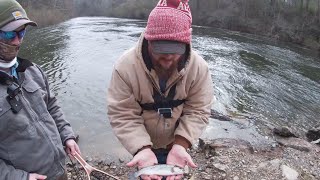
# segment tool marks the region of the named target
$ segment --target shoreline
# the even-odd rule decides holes
[[[198,145],[189,150],[190,155],[199,167],[193,170],[188,179],[203,179],[207,180],[214,179],[226,179],[230,180],[251,179],[277,180],[282,179],[286,180],[302,179],[315,180],[320,179],[320,144],[311,143],[303,139],[287,133],[286,128],[276,128],[281,131],[277,131],[270,129],[263,132],[271,132],[267,135],[261,135],[261,142],[257,142],[255,138],[247,138],[246,133],[256,136],[258,136],[249,129],[245,129],[243,132],[232,127],[239,122],[229,121],[223,121],[215,119],[211,119],[219,126],[222,133],[226,129],[218,123],[229,124],[231,130],[235,132],[234,137],[224,134],[214,137],[200,137]],[[135,172],[136,168],[129,168],[125,166],[125,162],[112,162],[107,163],[101,159],[92,159],[88,156],[86,160],[89,164],[97,168],[121,179],[128,179],[130,173]],[[68,178],[72,180],[79,179],[79,173],[83,174],[84,171],[79,164],[67,163]],[[217,134],[221,132],[217,130]],[[98,179],[93,177],[92,179]]]

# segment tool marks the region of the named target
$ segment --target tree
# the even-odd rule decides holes
[[[306,0],[306,10],[308,13],[309,9],[310,0]]]
[[[320,0],[318,0],[318,24],[320,24]]]

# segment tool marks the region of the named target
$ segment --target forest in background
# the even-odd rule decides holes
[[[192,11],[193,21],[193,25],[202,25],[225,29],[270,37],[277,40],[296,43],[320,51],[320,0],[190,0],[189,3]],[[139,19],[147,19],[150,12],[155,6],[158,0],[18,0],[27,11],[30,17],[36,21],[42,26],[44,26],[58,23],[73,17],[86,16],[98,16],[119,17]]]

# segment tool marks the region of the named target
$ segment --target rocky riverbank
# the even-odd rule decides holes
[[[289,128],[284,127],[269,129],[264,129],[264,133],[269,131],[269,134],[258,134],[250,128],[246,127],[245,123],[240,124],[224,117],[224,121],[213,119],[210,121],[217,125],[208,131],[217,132],[201,138],[197,146],[190,150],[191,155],[198,166],[199,167],[193,170],[188,179],[223,180],[221,179],[234,180],[250,179],[257,180],[316,180],[320,179],[320,151],[319,140],[311,142],[296,136]],[[125,162],[105,163],[103,160],[93,159],[86,157],[87,162],[96,167],[121,179],[129,179],[128,174],[136,169],[125,167]],[[79,177],[85,173],[78,163],[75,165],[69,161],[68,166],[68,175],[69,179],[82,179]],[[319,138],[320,129],[315,129],[306,136],[314,138]],[[113,179],[111,178],[100,178],[103,179]]]

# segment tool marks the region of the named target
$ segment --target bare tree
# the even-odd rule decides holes
[[[306,12],[310,11],[309,10],[309,8],[310,0],[306,0],[306,5],[305,9],[306,7]]]
[[[244,19],[247,19],[247,15],[248,13],[247,10],[248,12],[247,6],[248,8],[247,1],[248,0],[243,0],[243,15]]]
[[[302,13],[303,11],[303,9],[304,1],[302,0],[300,2],[300,9]]]
[[[318,0],[318,24],[320,24],[320,0]]]

